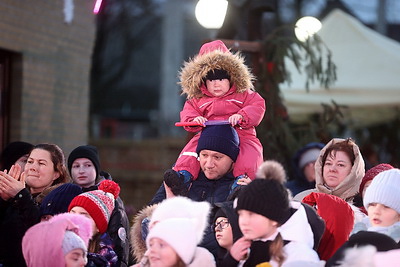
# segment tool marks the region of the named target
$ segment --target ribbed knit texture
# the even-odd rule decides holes
[[[396,168],[388,170],[379,173],[372,181],[370,185],[367,189],[363,200],[365,209],[366,208],[367,210],[370,203],[377,203],[382,204],[395,210],[400,214],[400,170]]]
[[[210,150],[219,152],[224,154],[228,156],[235,162],[238,156],[239,152],[239,139],[238,135],[236,131],[232,126],[228,125],[211,125],[213,126],[208,126],[203,129],[199,138],[196,153],[199,154],[201,150]]]
[[[256,179],[243,188],[239,194],[235,209],[237,210],[247,210],[261,215],[280,224],[283,224],[291,216],[289,204],[288,191],[278,180],[262,179]]]

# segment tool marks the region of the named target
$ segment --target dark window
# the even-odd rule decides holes
[[[9,137],[9,131],[10,105],[11,101],[10,97],[11,77],[11,71],[12,53],[0,49],[0,145],[2,150],[4,146],[8,141]]]

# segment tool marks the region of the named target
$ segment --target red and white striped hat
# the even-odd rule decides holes
[[[94,221],[100,233],[106,232],[111,214],[113,210],[115,205],[114,203],[120,192],[120,188],[118,184],[110,180],[103,180],[99,185],[98,190],[95,190],[83,193],[75,197],[71,202],[69,206],[68,211],[69,211],[74,207],[78,206],[83,208],[87,211]]]

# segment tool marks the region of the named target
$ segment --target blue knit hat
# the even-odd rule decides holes
[[[68,207],[72,200],[77,196],[82,193],[81,187],[75,184],[70,183],[66,183],[59,186],[51,191],[43,200],[40,206],[40,210],[41,216],[46,215],[50,215],[54,216],[54,215],[63,213],[68,212]]]
[[[197,147],[196,152],[198,155],[202,149],[210,150],[219,152],[228,156],[235,162],[239,153],[239,139],[238,135],[236,131],[232,126],[228,125],[211,125],[204,128],[201,133]]]

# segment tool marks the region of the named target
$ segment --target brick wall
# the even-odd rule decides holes
[[[89,143],[97,147],[100,155],[101,168],[105,171],[109,172],[115,181],[119,183],[121,190],[120,195],[126,206],[130,206],[137,210],[146,205],[150,201],[162,182],[163,175],[164,171],[172,166],[178,156],[186,141],[184,137],[180,139],[167,139],[145,140],[139,142],[127,141],[97,140]]]
[[[25,140],[33,143],[46,142],[56,143],[66,151],[69,151],[76,146],[86,142],[88,134],[89,98],[89,75],[92,51],[95,33],[95,16],[91,13],[95,1],[81,0],[75,0],[73,14],[74,18],[70,24],[64,22],[64,0],[54,1],[39,0],[27,1],[2,0],[0,4],[0,49],[11,51],[16,55],[13,64],[10,140]]]

